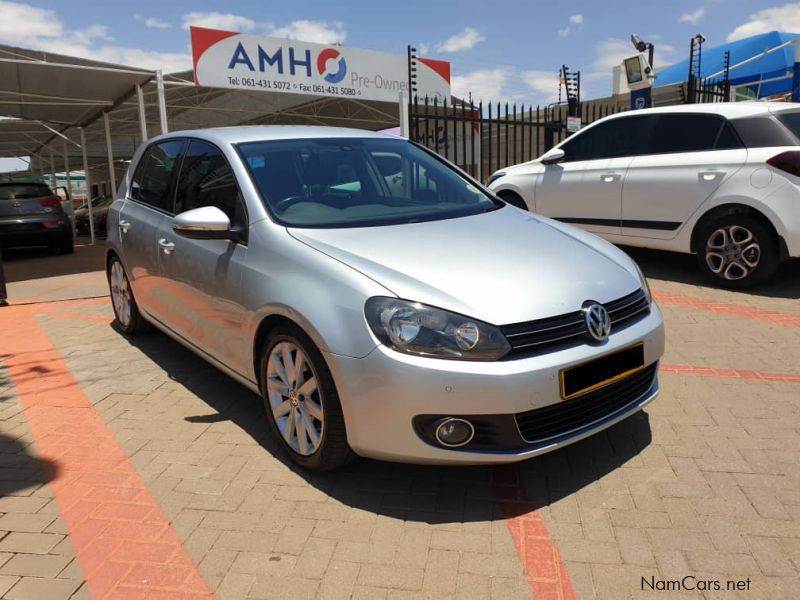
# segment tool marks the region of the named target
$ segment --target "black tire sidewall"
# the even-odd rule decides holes
[[[749,215],[743,214],[739,215],[734,214],[724,216],[714,219],[703,225],[699,231],[699,242],[696,255],[699,267],[706,278],[717,285],[731,289],[740,289],[750,287],[764,282],[775,273],[779,264],[778,245],[774,235],[761,221]],[[709,237],[718,228],[732,225],[739,225],[751,231],[760,247],[760,257],[758,266],[744,279],[736,280],[728,280],[712,272],[706,263],[705,252]]]
[[[111,289],[110,274],[114,263],[119,263],[125,277],[127,281],[130,294],[131,314],[130,322],[126,326],[122,323],[112,300],[112,307],[115,317],[114,324],[119,330],[128,335],[135,335],[143,331],[147,327],[138,310],[131,284],[124,266],[118,257],[114,257],[108,262],[107,275],[107,279],[109,286],[109,295],[111,295]]]
[[[333,378],[323,356],[311,339],[300,328],[281,323],[268,334],[263,347],[259,363],[262,397],[270,428],[282,449],[293,462],[308,470],[315,471],[326,471],[334,469],[349,461],[352,454],[347,445],[343,413]],[[296,452],[285,442],[273,415],[266,388],[267,361],[273,348],[280,342],[288,342],[294,344],[304,352],[318,381],[318,387],[325,420],[321,443],[318,449],[311,455],[302,455]]]

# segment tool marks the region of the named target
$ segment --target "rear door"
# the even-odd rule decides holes
[[[649,141],[651,119],[643,114],[609,119],[573,136],[559,147],[565,151],[565,159],[557,164],[545,165],[538,177],[535,194],[535,212],[561,221],[575,224],[589,231],[600,234],[619,235],[622,206],[622,192],[625,175],[634,155],[643,151]]]
[[[171,218],[173,209],[174,187],[178,159],[185,142],[181,140],[170,140],[152,145],[144,152],[134,173],[126,200],[121,207],[118,222],[120,242],[122,246],[125,265],[138,304],[147,313],[163,321],[166,309],[162,295],[157,288],[157,278],[159,269],[157,237],[160,225]]]
[[[226,213],[232,225],[243,233],[240,240],[201,240],[182,237],[172,231],[172,217],[160,221],[157,239],[160,268],[158,288],[161,300],[167,310],[166,321],[174,331],[227,366],[243,374],[253,367],[242,363],[248,353],[244,351],[243,336],[245,313],[240,296],[243,267],[247,252],[247,213],[235,176],[225,156],[215,145],[199,140],[189,140],[182,159],[175,200],[175,214],[201,207],[214,206]]]
[[[719,115],[706,113],[661,113],[658,117],[647,153],[634,158],[628,169],[623,190],[621,232],[624,236],[647,238],[670,239],[676,236],[680,228],[719,187],[722,183],[738,171],[747,160],[747,153],[728,120]]]

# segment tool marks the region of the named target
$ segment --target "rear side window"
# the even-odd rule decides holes
[[[173,195],[174,189],[173,182],[178,159],[184,144],[184,140],[173,140],[153,145],[145,151],[134,175],[130,191],[131,198],[164,211],[172,213],[173,209]]]
[[[646,154],[650,143],[654,122],[653,117],[643,116],[626,116],[612,119],[594,126],[582,133],[575,135],[561,146],[565,153],[565,161],[579,161]]]
[[[659,115],[649,151],[652,154],[697,152],[737,147],[738,140],[725,128],[727,120],[720,115],[708,114],[664,114]]]
[[[754,148],[797,145],[798,141],[792,133],[771,116],[752,117],[732,120],[733,126],[746,147]]]
[[[800,140],[800,111],[782,111],[775,114],[777,119],[785,128],[789,130],[796,140]]]
[[[234,174],[226,158],[216,146],[200,141],[190,141],[184,154],[179,179],[175,207],[176,214],[193,209],[208,206],[215,206],[227,214],[232,224],[241,226],[247,224],[242,201]]]
[[[4,200],[25,199],[52,196],[53,194],[49,187],[43,184],[0,184],[0,200]]]

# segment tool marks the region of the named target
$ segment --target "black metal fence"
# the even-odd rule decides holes
[[[567,127],[568,108],[566,104],[533,107],[499,102],[477,103],[460,100],[450,101],[415,97],[409,107],[410,137],[449,160],[481,181],[485,181],[491,173],[506,166],[532,160],[562,141],[571,134]],[[605,100],[583,103],[579,108],[581,127],[619,111],[620,106]]]
[[[696,81],[695,102],[700,103],[731,102],[731,87],[730,82],[726,79],[715,81]]]

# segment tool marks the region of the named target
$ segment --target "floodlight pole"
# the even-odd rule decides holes
[[[116,193],[117,189],[115,171],[113,161],[113,152],[108,113],[103,111],[103,117],[106,141],[107,156],[108,162],[112,198]]]
[[[143,144],[148,138],[144,97],[141,85],[137,84],[136,87],[138,103],[138,110],[140,123],[141,141]]]
[[[164,81],[162,72],[159,68],[156,72],[157,93],[158,101],[161,133],[164,134],[168,132],[167,112],[166,107]]]
[[[87,204],[89,221],[90,235],[90,242],[93,246],[95,242],[94,220],[93,216],[92,199],[90,177],[85,132],[83,127],[79,128],[80,135],[85,184],[86,188]]]

